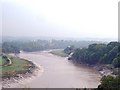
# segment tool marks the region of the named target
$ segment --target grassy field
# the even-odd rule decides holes
[[[65,54],[63,50],[54,50],[49,53],[51,53],[55,55],[63,57],[67,57],[68,55],[66,53]]]
[[[33,68],[34,66],[34,64],[33,63],[26,60],[25,59],[21,59],[17,57],[7,56],[7,57],[11,59],[12,63],[11,65],[6,66],[2,66],[1,65],[0,70],[2,73],[0,76],[2,76],[2,78],[8,78],[17,76],[19,74],[25,74],[26,72],[30,72],[30,68]],[[0,59],[1,59],[1,58],[0,57]],[[1,67],[2,67],[2,68],[1,69]]]

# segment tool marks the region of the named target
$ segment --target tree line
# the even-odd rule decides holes
[[[78,48],[74,50],[74,52],[71,57],[72,60],[77,62],[79,63],[83,63],[92,65],[97,64],[111,64],[115,66],[116,67],[120,67],[120,43],[118,42],[111,42],[107,44],[91,44],[87,47],[89,48]]]
[[[32,41],[6,41],[2,43],[2,52],[5,53],[19,53],[20,51],[21,50],[29,52],[38,51],[52,49],[63,49],[70,45],[73,45],[77,48],[82,47],[80,48],[86,47],[90,44],[97,42],[95,41],[78,41],[64,40],[34,40]]]

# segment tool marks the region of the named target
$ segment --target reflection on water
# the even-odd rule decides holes
[[[32,80],[26,83],[23,84],[26,86],[32,88],[86,88],[94,88],[98,86],[100,78],[101,77],[99,73],[93,69],[82,65],[78,65],[74,64],[70,61],[63,57],[58,57],[51,54],[47,52],[28,53],[22,52],[19,56],[23,58],[27,59],[36,63],[44,68],[44,73],[43,71],[42,75],[38,76]],[[18,87],[22,87],[21,85]],[[41,74],[41,73],[42,72],[38,73]]]

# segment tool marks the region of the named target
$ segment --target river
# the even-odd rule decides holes
[[[20,87],[35,88],[96,88],[98,85],[101,77],[98,71],[97,71],[92,68],[82,65],[78,65],[74,64],[66,58],[65,57],[61,57],[53,55],[46,51],[43,52],[35,52],[29,53],[23,52],[19,54],[19,57],[29,60],[38,65],[42,67],[42,71],[44,72],[38,72],[38,75],[36,76],[32,79],[25,81],[23,80],[22,84],[20,83],[12,86]]]

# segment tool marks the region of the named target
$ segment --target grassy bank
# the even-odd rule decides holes
[[[0,56],[0,65],[2,65],[2,56]]]
[[[63,57],[67,57],[68,55],[65,53],[64,52],[61,48],[60,50],[54,50],[49,53],[51,53],[55,55]]]
[[[24,59],[23,59],[16,57],[10,56],[6,56],[11,59],[12,64],[10,65],[0,66],[3,68],[0,68],[0,71],[3,73],[0,73],[0,77],[1,75],[2,79],[6,79],[6,78],[10,79],[12,77],[19,77],[20,74],[33,73],[31,72],[35,69],[35,65],[31,62]],[[3,58],[2,61],[5,61]]]

